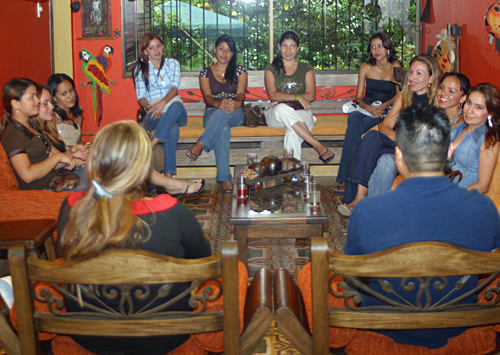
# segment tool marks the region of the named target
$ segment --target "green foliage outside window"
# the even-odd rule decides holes
[[[367,57],[366,50],[370,36],[376,31],[384,31],[390,35],[396,48],[396,52],[406,68],[408,62],[415,54],[415,39],[419,32],[415,30],[416,0],[348,0],[274,0],[274,52],[269,56],[269,31],[268,0],[231,0],[227,1],[213,0],[192,0],[183,2],[219,15],[220,21],[225,17],[240,21],[246,25],[244,36],[240,31],[238,36],[233,35],[238,45],[239,63],[244,65],[250,70],[262,70],[278,52],[276,44],[282,31],[292,29],[298,32],[301,42],[300,60],[309,62],[318,70],[357,70]],[[175,12],[158,10],[167,0],[152,0],[151,5],[154,31],[165,39],[166,55],[178,59],[181,63],[182,71],[197,71],[212,62],[214,44],[216,35],[209,35],[201,28],[190,28],[189,21],[180,21]],[[219,31],[219,35],[225,32]]]

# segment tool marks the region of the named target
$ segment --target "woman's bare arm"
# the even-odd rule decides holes
[[[495,144],[487,149],[485,147],[485,142],[483,142],[479,158],[478,178],[477,182],[467,187],[469,190],[473,189],[477,189],[480,193],[484,193],[488,192],[496,165],[500,146],[500,142],[497,141]]]

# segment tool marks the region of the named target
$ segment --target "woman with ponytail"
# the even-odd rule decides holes
[[[311,145],[317,152],[321,161],[326,164],[334,158],[334,153],[328,149],[310,134],[316,120],[312,113],[311,102],[315,100],[316,89],[315,74],[312,66],[308,63],[298,61],[298,55],[300,44],[299,37],[295,31],[287,30],[281,35],[278,47],[280,52],[274,59],[272,63],[267,65],[265,69],[265,86],[271,102],[266,113],[266,121],[269,126],[286,130],[284,140],[284,149],[293,149],[294,157],[301,160],[301,145],[304,140]]]
[[[162,194],[153,199],[146,197],[146,188],[145,181],[151,173],[151,145],[147,134],[137,123],[130,121],[119,121],[106,126],[100,130],[94,141],[87,166],[89,191],[72,193],[62,205],[58,222],[58,248],[64,260],[74,260],[93,257],[107,249],[120,248],[148,250],[168,256],[191,259],[211,256],[210,245],[194,215],[175,198],[167,194]],[[75,341],[90,351],[100,354],[109,352],[150,354],[167,353],[181,345],[190,335],[142,338],[74,337]],[[175,284],[169,296],[174,297],[187,288],[186,284]],[[66,308],[74,310],[80,310],[78,303],[66,300]],[[140,307],[151,300],[134,300],[134,306]],[[180,305],[178,310],[186,311],[191,309],[185,300],[184,305]],[[101,302],[110,302],[103,298]]]

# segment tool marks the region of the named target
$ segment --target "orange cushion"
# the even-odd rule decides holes
[[[210,352],[214,352],[216,353],[224,351],[224,335],[223,331],[218,331],[216,332],[212,332],[192,334],[191,336],[197,345]],[[244,312],[248,283],[248,271],[244,264],[240,261],[238,261],[238,280],[239,302],[240,335],[242,333],[244,326]],[[207,307],[205,312],[215,312],[223,310],[223,295],[220,298],[214,301],[208,302]],[[213,281],[206,281],[200,285],[198,293],[200,294],[205,286],[213,286],[213,293],[210,295],[216,295],[219,291],[219,285]],[[202,306],[200,305],[197,309],[198,309]]]
[[[49,289],[51,293],[51,297],[54,297],[54,299],[63,299],[63,295],[51,285],[45,282],[41,282],[35,285],[35,294],[40,295],[42,289]],[[39,312],[50,313],[49,305],[47,303],[41,302],[36,299],[34,301],[35,310]],[[14,301],[10,310],[10,316],[11,322],[15,329],[18,329],[17,315],[16,308],[16,302]],[[54,333],[48,333],[38,332],[38,340],[43,341],[49,340],[55,337],[57,335]],[[62,313],[66,312],[65,306],[59,310],[54,301],[52,304],[53,309],[60,311]]]
[[[12,169],[9,161],[8,156],[2,144],[0,144],[0,190],[19,190],[19,185]]]
[[[51,342],[51,347],[53,355],[96,355],[96,354],[87,350],[79,344],[74,341],[71,337],[67,336],[57,335]],[[168,355],[207,355],[208,352],[198,347],[192,339],[190,338],[176,349],[168,353]]]
[[[417,355],[478,355],[485,354],[494,350],[496,346],[496,334],[494,325],[481,327],[470,328],[466,331],[458,336],[449,339],[447,345],[436,349],[431,349],[421,346],[403,344],[399,344],[389,337],[372,331],[343,328],[330,327],[329,331],[330,347],[334,348],[345,347],[346,354],[351,355],[383,355],[394,354]],[[305,303],[305,307],[311,330],[312,328],[312,302],[311,279],[311,263],[307,263],[300,272],[298,278],[298,285]],[[335,297],[329,293],[329,307],[340,308],[345,308],[343,299]],[[331,287],[338,292],[337,283],[344,280],[340,277],[336,277],[332,282]],[[483,303],[488,302],[480,294],[478,302]],[[498,278],[492,282],[492,286],[498,284]]]
[[[347,115],[343,114],[326,114],[322,115],[314,115],[318,118],[312,131],[312,135],[323,135],[327,136],[344,135],[347,128]],[[286,130],[264,126],[252,127],[241,126],[231,128],[231,133],[232,137],[264,137],[262,138],[269,137],[284,136]],[[204,131],[203,124],[203,116],[190,116],[186,126],[180,128],[180,138],[199,138]]]
[[[310,328],[312,331],[312,294],[311,271],[311,263],[308,263],[303,267],[298,276],[298,286],[302,294]],[[329,333],[330,347],[337,348],[345,347],[354,337],[356,335],[357,329],[333,327],[329,327]],[[345,308],[343,299],[334,297],[329,297],[329,307],[334,308]],[[337,291],[338,291],[337,286],[338,282],[343,281],[342,277],[337,277],[332,282],[331,287]],[[349,302],[354,306],[351,299]]]

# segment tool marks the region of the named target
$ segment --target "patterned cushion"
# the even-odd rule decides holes
[[[447,345],[436,349],[431,349],[421,346],[403,344],[399,344],[389,337],[372,331],[330,327],[330,347],[335,348],[345,347],[346,354],[351,355],[387,355],[394,354],[417,355],[479,355],[488,353],[494,350],[496,346],[496,333],[493,326],[480,327],[470,328],[466,331],[458,336],[449,339]],[[311,263],[307,263],[300,272],[298,278],[298,285],[304,300],[306,311],[311,329],[312,329],[312,303],[311,280]],[[329,307],[343,308],[343,301],[329,294]],[[336,288],[336,284],[343,279],[339,277],[332,280],[332,287]],[[485,302],[484,298],[480,297],[480,302]],[[494,282],[498,282],[497,278]]]

